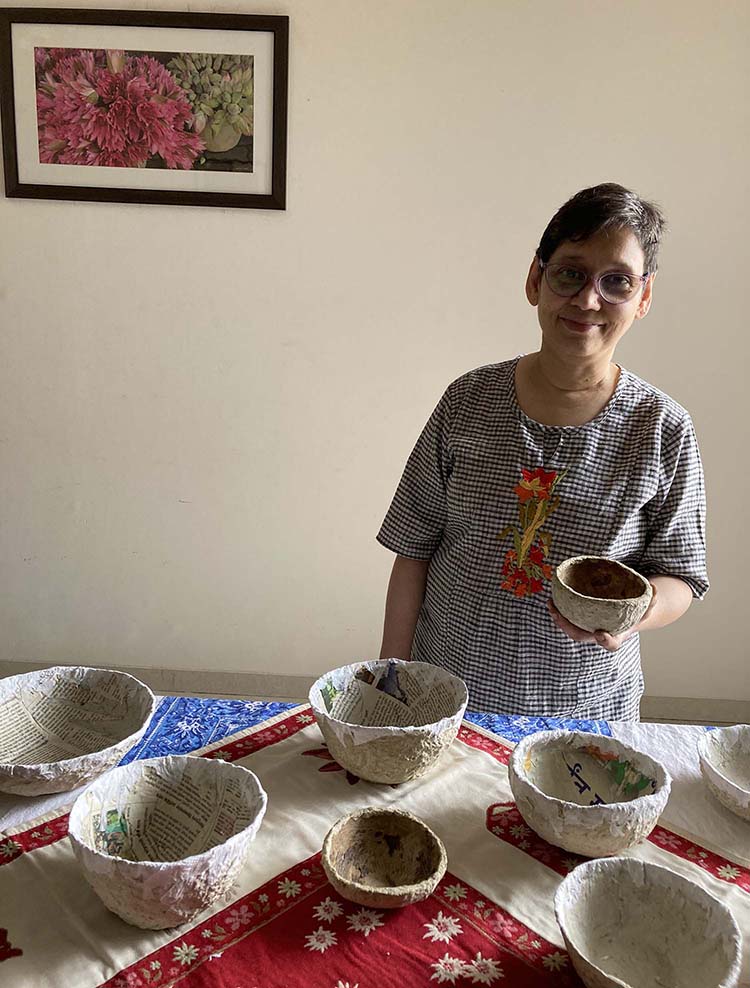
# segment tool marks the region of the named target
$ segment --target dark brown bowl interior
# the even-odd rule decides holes
[[[639,578],[614,561],[603,559],[586,559],[571,565],[567,571],[565,581],[569,588],[583,595],[603,599],[623,599],[640,597],[644,592],[644,585]]]
[[[429,831],[411,819],[384,812],[355,818],[344,823],[335,835],[331,843],[329,858],[336,872],[347,882],[358,883],[371,888],[393,888],[417,884],[429,878],[440,865],[441,849]]]

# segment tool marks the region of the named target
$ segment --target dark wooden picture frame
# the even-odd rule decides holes
[[[286,164],[289,20],[288,16],[79,9],[0,8],[0,112],[2,126],[5,190],[6,197],[277,209],[286,209]],[[48,108],[44,132],[37,107],[44,71],[36,62],[62,50],[83,51],[89,59],[98,58],[98,70],[117,73],[128,59],[139,57],[155,67],[152,73],[158,80],[185,50],[186,31],[196,31],[189,52],[219,52],[222,37],[232,41],[226,48],[258,45],[261,55],[227,54],[193,56],[202,61],[204,83],[190,83],[195,65],[189,63],[182,78],[186,95],[176,88],[171,108],[180,103],[166,157],[151,146],[147,164],[130,162],[136,152],[130,134],[120,137],[131,156],[121,159],[111,151],[76,162],[54,160],[54,150],[64,142],[54,142],[54,111]],[[250,93],[239,105],[222,105],[223,92],[207,89],[213,59],[227,59],[216,70],[230,85],[230,68],[240,60],[249,65]],[[239,134],[238,143],[245,137],[245,163],[223,161],[223,145],[209,149],[206,132],[217,142],[220,118],[227,134],[236,120],[229,114],[248,113],[249,122]],[[142,43],[151,28],[176,29],[175,44],[169,44],[169,33],[158,31],[158,44]],[[122,28],[139,29],[130,35],[141,40],[135,47],[121,48]],[[85,39],[105,36],[107,27],[113,27],[111,46]],[[45,84],[54,96],[60,84],[53,65],[52,82]],[[206,114],[217,114],[212,126],[206,129]],[[264,66],[260,87],[254,65]],[[256,137],[256,120],[263,120],[263,133]],[[55,45],[55,25],[60,25],[60,45]],[[180,86],[180,69],[172,69],[178,76],[169,85]],[[90,95],[94,104],[102,98],[95,90]],[[212,42],[201,45],[201,31]],[[42,156],[42,134],[45,138],[46,161]],[[199,102],[214,95],[210,106]],[[38,48],[35,31],[43,41]],[[256,167],[256,152],[263,167]],[[195,86],[204,86],[196,96]],[[184,146],[174,151],[176,141]],[[184,157],[169,158],[170,152]],[[224,85],[216,75],[216,86]]]

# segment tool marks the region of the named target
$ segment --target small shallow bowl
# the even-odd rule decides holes
[[[671,780],[664,766],[651,757],[609,737],[591,733],[556,730],[530,735],[516,745],[509,762],[509,780],[518,809],[528,825],[546,841],[574,853],[589,857],[615,855],[640,842],[652,831],[669,798]]]
[[[106,907],[132,925],[145,929],[166,929],[188,921],[231,889],[262,821],[268,799],[256,776],[244,767],[221,761],[184,755],[138,761],[116,768],[89,786],[75,801],[69,820],[69,836],[83,874]]]
[[[706,732],[699,742],[699,751],[702,774],[710,790],[723,805],[745,820],[750,820],[750,725],[738,725]]]
[[[578,556],[563,561],[553,573],[551,584],[553,602],[560,613],[573,624],[590,632],[602,630],[614,635],[620,634],[637,624],[646,613],[653,594],[653,587],[647,579],[629,567],[617,561],[598,556]]]
[[[447,855],[442,842],[426,824],[415,816],[405,811],[370,808],[356,811],[338,820],[329,831],[323,843],[322,863],[331,884],[343,898],[361,905],[376,908],[397,908],[428,898],[442,878],[447,868]]]
[[[4,725],[3,740],[0,744],[0,792],[29,796],[69,791],[90,781],[118,762],[141,738],[153,714],[155,703],[154,695],[146,685],[127,673],[104,669],[57,666],[0,680],[0,721]]]
[[[741,960],[741,934],[729,908],[698,885],[662,867],[632,858],[614,858],[583,863],[562,881],[555,895],[555,914],[574,967],[587,988],[733,988],[737,985]]]
[[[352,664],[326,673],[314,683],[309,695],[310,704],[329,751],[337,762],[356,776],[371,782],[397,784],[420,777],[433,768],[440,755],[454,742],[469,698],[465,682],[440,667],[420,662],[406,662],[396,659],[384,659]],[[400,691],[399,677],[404,676],[430,691],[432,699],[421,707],[400,708],[410,722],[396,725],[383,710],[374,719],[379,723],[368,726],[362,722],[367,719],[362,710],[353,709],[344,717],[334,716],[335,706],[329,713],[330,696],[337,697],[363,676],[367,678],[384,676],[392,685],[393,692],[385,698],[370,687],[374,701],[384,704]]]

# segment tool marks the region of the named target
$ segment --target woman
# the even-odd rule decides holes
[[[427,661],[444,667],[467,681],[472,707],[500,713],[637,720],[643,688],[638,633],[671,624],[708,590],[705,560],[705,497],[699,452],[689,414],[671,398],[612,361],[617,342],[650,309],[663,218],[658,208],[617,184],[603,184],[580,192],[562,206],[546,228],[527,275],[526,296],[536,310],[543,337],[539,351],[472,371],[452,383],[433,412],[412,453],[377,540],[397,554],[388,588],[382,655]],[[549,580],[553,569],[561,560],[585,553],[618,559],[647,576],[655,591],[649,611],[635,628],[619,636],[587,632],[568,623],[551,604]]]

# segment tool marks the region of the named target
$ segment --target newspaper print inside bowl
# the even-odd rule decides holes
[[[731,811],[746,820],[750,820],[750,725],[739,725],[706,732],[699,742],[699,751],[702,774],[709,788],[719,801]]]
[[[77,798],[70,815],[69,836],[85,877],[106,907],[130,924],[146,929],[164,929],[186,922],[230,891],[263,819],[268,798],[256,776],[244,767],[225,762],[185,755],[174,755],[120,766],[93,783]]]
[[[519,811],[529,826],[546,841],[569,851],[590,857],[618,854],[647,837],[657,823],[669,797],[671,779],[661,763],[613,738],[591,733],[556,730],[529,735],[514,748],[509,765],[509,780]]]
[[[328,672],[316,681],[309,694],[310,703],[320,729],[334,759],[353,774],[372,782],[396,784],[417,778],[429,771],[455,738],[466,708],[468,695],[465,683],[445,670],[430,664],[389,658],[352,664]]]
[[[443,843],[423,821],[408,812],[375,807],[356,811],[338,820],[329,831],[324,841],[321,858],[324,869],[332,885],[342,897],[361,905],[373,908],[398,908],[427,898],[434,890],[447,869],[447,856]]]
[[[555,894],[555,913],[573,965],[587,988],[735,988],[740,972],[741,935],[730,911],[720,901],[693,882],[665,868],[632,858],[615,858],[584,863],[567,875]]]
[[[150,689],[131,675],[113,670],[60,666],[0,679],[0,791],[27,796],[68,791],[89,782],[118,762],[143,734],[153,714],[156,699]]]
[[[553,602],[560,613],[573,624],[590,632],[602,630],[614,635],[620,634],[637,624],[646,613],[653,594],[653,587],[645,577],[620,562],[603,557],[591,556],[578,556],[563,561],[553,573],[551,584]]]

